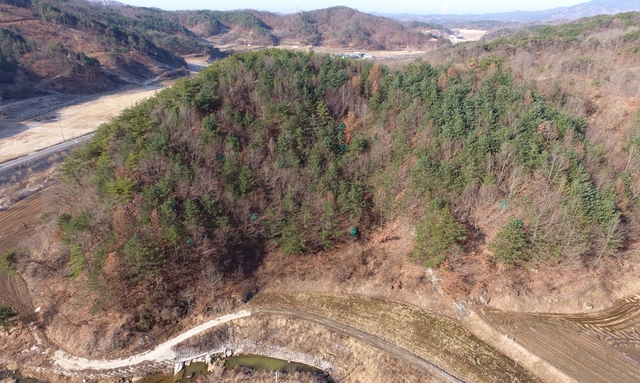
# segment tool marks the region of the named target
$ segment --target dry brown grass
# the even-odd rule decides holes
[[[194,383],[239,383],[243,382],[260,383],[273,383],[275,380],[275,374],[271,372],[255,371],[247,369],[238,368],[219,375],[206,375],[194,380]],[[319,383],[330,382],[330,381],[311,373],[303,372],[289,372],[287,373],[279,373],[278,381],[284,383]]]

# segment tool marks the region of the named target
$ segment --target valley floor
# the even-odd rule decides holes
[[[46,113],[22,122],[7,122],[0,121],[0,162],[4,162],[59,143],[67,140],[71,140],[92,132],[96,130],[98,126],[114,117],[125,108],[141,100],[152,97],[162,86],[149,86],[141,88],[136,88],[113,94],[98,96],[85,102],[65,107],[61,109]]]

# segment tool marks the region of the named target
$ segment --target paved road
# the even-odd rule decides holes
[[[94,135],[94,132],[86,135],[72,139],[56,145],[35,152],[28,155],[4,162],[5,163],[0,163],[0,173],[10,169],[41,158],[50,155],[72,148],[80,143],[89,141]]]

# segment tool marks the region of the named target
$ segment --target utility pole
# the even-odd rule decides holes
[[[278,379],[279,371],[276,371],[275,375],[276,377],[276,383],[278,383]]]
[[[60,124],[59,120],[59,116],[56,115],[57,120],[61,134],[63,141],[64,142],[66,141],[64,136],[63,131]]]

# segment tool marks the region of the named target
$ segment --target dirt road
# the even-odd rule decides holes
[[[406,363],[420,369],[429,375],[444,383],[454,382],[459,383],[463,381],[432,363],[422,358],[407,350],[385,340],[373,335],[357,329],[341,322],[315,314],[296,310],[277,308],[256,308],[252,310],[255,313],[261,313],[291,316],[321,325],[329,329],[350,337],[357,339]]]
[[[212,320],[191,329],[159,345],[152,350],[126,358],[111,360],[90,360],[83,358],[72,356],[61,350],[56,351],[54,355],[54,363],[65,370],[83,370],[87,369],[102,370],[118,369],[120,368],[134,366],[144,362],[158,362],[175,360],[176,356],[172,349],[176,345],[192,337],[221,324],[237,319],[250,316],[251,312],[243,310],[235,313],[228,314]]]
[[[93,137],[94,133],[91,133],[81,137],[63,142],[24,156],[6,162],[0,163],[0,172],[9,171],[13,168],[32,161],[36,161],[40,158],[64,151],[72,148],[80,143],[87,142]]]

